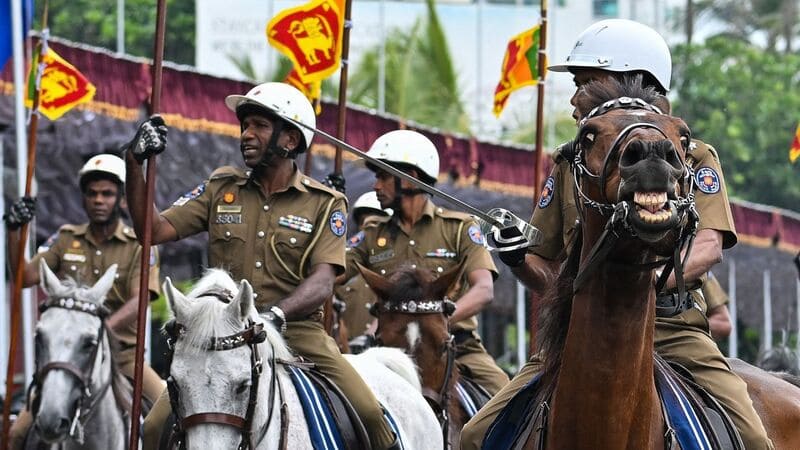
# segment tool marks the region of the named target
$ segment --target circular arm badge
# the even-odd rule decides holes
[[[720,188],[720,179],[717,173],[713,168],[707,167],[702,167],[696,172],[695,177],[696,184],[699,190],[707,194],[713,194],[719,192]]]
[[[539,199],[538,206],[541,209],[545,208],[551,203],[554,193],[554,178],[551,176],[549,176],[546,181],[545,185],[542,191]]]
[[[344,214],[340,211],[334,211],[331,215],[329,219],[329,224],[331,230],[335,236],[339,237],[343,236],[346,232],[346,218]]]

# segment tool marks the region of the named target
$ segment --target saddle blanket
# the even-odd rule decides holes
[[[330,407],[303,370],[290,364],[287,368],[303,407],[309,430],[311,442],[315,450],[347,450]],[[400,436],[398,427],[394,419],[384,407],[384,415],[396,436]],[[401,440],[401,449],[405,448]]]
[[[526,424],[530,426],[535,412],[540,411],[539,406],[534,404],[539,380],[538,374],[515,395],[501,412],[490,427],[483,441],[482,449],[501,450],[510,450],[522,445],[521,439],[529,437],[523,430],[527,427],[519,425]],[[674,435],[683,450],[712,450],[710,439],[685,394],[668,378],[664,377],[657,380],[656,384],[667,416],[665,420],[674,431]]]

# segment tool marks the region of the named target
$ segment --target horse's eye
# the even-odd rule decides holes
[[[238,384],[235,391],[237,395],[241,395],[245,393],[249,390],[251,384],[250,380],[248,380]]]
[[[684,135],[680,137],[680,141],[683,148],[686,149],[687,149],[689,145],[690,139],[688,135]]]
[[[582,142],[583,140],[585,144],[590,145],[594,143],[595,139],[596,136],[594,132],[585,132],[582,137]]]
[[[97,340],[93,338],[88,338],[90,339],[84,339],[82,342],[82,348],[85,350],[92,350],[96,345],[97,347]]]

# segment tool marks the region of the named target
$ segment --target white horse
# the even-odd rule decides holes
[[[32,390],[34,425],[28,437],[27,448],[80,449],[112,450],[125,448],[128,428],[127,410],[130,400],[130,384],[114,369],[109,337],[104,322],[107,312],[103,302],[115,279],[117,266],[113,264],[93,287],[80,286],[73,280],[60,281],[42,259],[40,266],[41,286],[48,296],[35,330],[36,362],[37,369]],[[123,404],[119,405],[117,395]]]
[[[225,271],[210,269],[186,297],[176,289],[168,278],[162,287],[179,328],[175,339],[170,371],[178,401],[175,415],[184,423],[185,443],[188,449],[221,449],[225,448],[278,449],[283,445],[290,449],[311,449],[309,430],[297,392],[282,362],[295,360],[279,332],[260,319],[254,305],[252,286],[244,279],[237,285]],[[398,349],[380,348],[348,359],[363,377],[378,399],[395,420],[405,449],[442,449],[442,438],[437,419],[421,394],[420,382],[413,362]],[[255,392],[255,407],[248,408],[248,403]],[[219,292],[227,295],[222,302]]]

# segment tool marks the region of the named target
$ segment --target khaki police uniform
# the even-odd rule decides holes
[[[467,275],[474,270],[485,269],[497,277],[497,270],[491,257],[484,246],[484,239],[479,228],[469,215],[440,208],[428,200],[424,207],[422,216],[408,234],[395,224],[391,217],[379,218],[352,239],[347,254],[347,276],[357,274],[356,262],[384,276],[403,264],[410,264],[426,268],[440,274],[463,263],[463,273],[458,284],[449,291],[448,297],[456,301],[468,290]],[[499,391],[508,381],[508,376],[499,368],[483,346],[477,333],[477,318],[473,316],[450,326],[456,342],[456,362],[470,371],[473,379],[493,394]]]
[[[670,318],[657,317],[655,328],[655,349],[665,359],[679,363],[691,372],[696,382],[712,393],[728,412],[737,427],[747,450],[773,448],[753,407],[744,382],[733,372],[710,335],[706,315],[707,307],[699,288],[691,293],[696,306]],[[556,164],[547,180],[531,221],[543,234],[543,244],[530,250],[543,258],[556,259],[566,249],[578,225],[578,214],[573,193],[573,179],[569,163],[559,154],[555,154]],[[704,142],[694,140],[687,154],[687,162],[695,172],[694,182],[696,208],[700,216],[698,230],[713,229],[723,233],[723,249],[734,245],[737,239],[719,159],[715,150]],[[541,361],[534,356],[501,392],[496,395],[466,424],[462,434],[462,449],[479,449],[488,429],[504,406],[541,368]]]
[[[376,298],[375,294],[360,274],[358,274],[342,285],[336,286],[334,291],[337,298],[345,303],[346,307],[342,315],[342,319],[347,330],[348,334],[348,339],[362,335],[366,332],[368,326],[374,318],[369,311],[370,306],[375,302]]]
[[[702,287],[702,293],[707,305],[708,311],[710,311],[717,307],[729,304],[729,297],[720,284],[717,278],[710,271]]]
[[[262,312],[291,294],[316,264],[330,264],[341,273],[345,263],[346,202],[343,195],[304,175],[296,168],[285,190],[265,196],[257,180],[250,178],[250,172],[228,166],[215,170],[209,179],[181,197],[161,215],[171,223],[180,239],[208,230],[209,266],[229,270],[234,279],[247,279],[253,287],[257,309]],[[323,329],[321,308],[303,320],[289,322],[284,336],[289,346],[298,354],[311,361],[342,390],[353,405],[367,429],[374,448],[387,448],[395,439],[385,420],[379,403],[353,367],[342,356],[335,342]],[[168,393],[164,393],[146,419],[144,426],[144,449],[155,449],[170,411]]]
[[[94,285],[112,264],[118,264],[116,279],[105,300],[105,306],[113,313],[120,309],[132,296],[132,291],[139,288],[140,273],[141,247],[132,228],[119,221],[117,227],[111,237],[103,242],[96,242],[89,230],[89,224],[73,225],[63,225],[39,250],[30,263],[37,267],[42,258],[60,279],[71,277],[81,284]],[[120,371],[127,377],[132,380],[134,376],[135,364],[135,352],[137,325],[135,319],[126,328],[115,333],[121,347],[114,354],[115,361]],[[165,387],[164,382],[150,366],[145,364],[143,368],[143,394],[151,402],[155,402]],[[13,448],[24,439],[32,421],[30,413],[25,409],[19,416],[12,429],[10,440]],[[151,253],[149,281],[149,289],[153,298],[159,295],[159,265],[157,249],[153,246]]]

